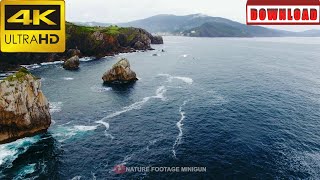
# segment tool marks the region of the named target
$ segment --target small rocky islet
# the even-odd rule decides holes
[[[80,61],[80,57],[94,57],[99,58],[120,53],[127,53],[134,52],[138,50],[153,50],[150,44],[163,44],[163,40],[161,36],[154,36],[142,29],[138,28],[121,28],[116,26],[104,27],[92,27],[78,26],[71,23],[67,23],[66,32],[67,30],[67,50],[63,53],[0,53],[0,71],[19,70],[13,74],[0,81],[0,144],[11,142],[21,138],[32,136],[47,131],[51,124],[51,119],[49,103],[45,96],[41,90],[41,83],[40,79],[34,76],[25,68],[17,69],[23,64],[35,64],[44,62],[63,61],[63,68],[67,70],[75,70],[79,69]],[[105,84],[114,84],[112,85],[133,83],[138,80],[135,72],[131,70],[129,61],[124,58],[118,61],[111,69],[104,73],[102,79]]]
[[[105,73],[103,74],[102,79],[105,85],[106,84],[128,84],[136,82],[138,80],[135,72],[131,70],[129,61],[125,58],[121,58],[116,64],[114,64],[112,68]]]

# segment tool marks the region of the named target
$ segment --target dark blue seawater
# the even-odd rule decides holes
[[[0,179],[173,179],[320,179],[320,38],[274,38],[244,39],[165,37],[165,45],[154,46],[155,51],[126,54],[81,63],[81,71],[65,71],[60,64],[44,65],[37,69],[33,70],[34,74],[42,78],[44,92],[51,104],[53,124],[46,134],[24,139],[8,144],[0,146]],[[134,86],[124,87],[111,87],[103,86],[101,78],[103,73],[113,65],[120,57],[128,58],[134,71],[136,71],[140,80]],[[116,174],[112,169],[117,165],[124,165],[128,167],[206,167],[206,172],[195,173],[175,173],[143,172]],[[160,56],[152,56],[155,52]]]

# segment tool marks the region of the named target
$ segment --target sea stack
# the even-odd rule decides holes
[[[111,69],[105,73],[104,73],[102,78],[105,84],[127,84],[132,83],[138,80],[136,76],[136,73],[130,69],[130,64],[128,60],[124,58],[123,58],[117,62],[117,63],[113,65],[112,69]]]
[[[10,142],[18,139],[35,135],[39,133],[44,132],[48,129],[51,123],[51,116],[49,110],[49,103],[44,95],[41,90],[41,84],[40,79],[35,77],[24,68],[19,70],[19,71],[0,82],[0,144]]]
[[[63,68],[67,70],[75,70],[79,69],[80,62],[79,58],[80,57],[76,55],[72,57],[65,61],[63,65]]]

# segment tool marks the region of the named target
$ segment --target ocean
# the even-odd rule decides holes
[[[0,179],[64,179],[68,180],[89,179],[316,179],[320,178],[320,38],[208,38],[164,37],[165,45],[154,45],[155,51],[121,54],[114,57],[106,57],[99,60],[83,58],[80,71],[67,71],[62,68],[60,63],[45,63],[32,69],[33,74],[42,78],[42,89],[49,101],[53,122],[47,133],[0,146]],[[139,79],[134,85],[117,87],[104,86],[101,77],[121,57],[127,58]],[[125,167],[131,171],[116,173],[114,167]],[[182,172],[181,168],[188,168],[188,172]]]

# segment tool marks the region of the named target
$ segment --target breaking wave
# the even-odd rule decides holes
[[[31,137],[20,139],[11,143],[0,145],[0,166],[9,167],[11,167],[12,166],[12,162],[21,154],[25,153],[29,148],[31,146],[37,142],[41,139],[40,136],[33,136],[35,137]],[[1,176],[1,172],[0,170],[0,174]]]
[[[98,126],[91,126],[77,125],[69,127],[66,127],[62,125],[59,125],[58,127],[53,130],[53,137],[55,137],[59,142],[63,142],[75,136],[80,135],[87,132],[96,130]]]

